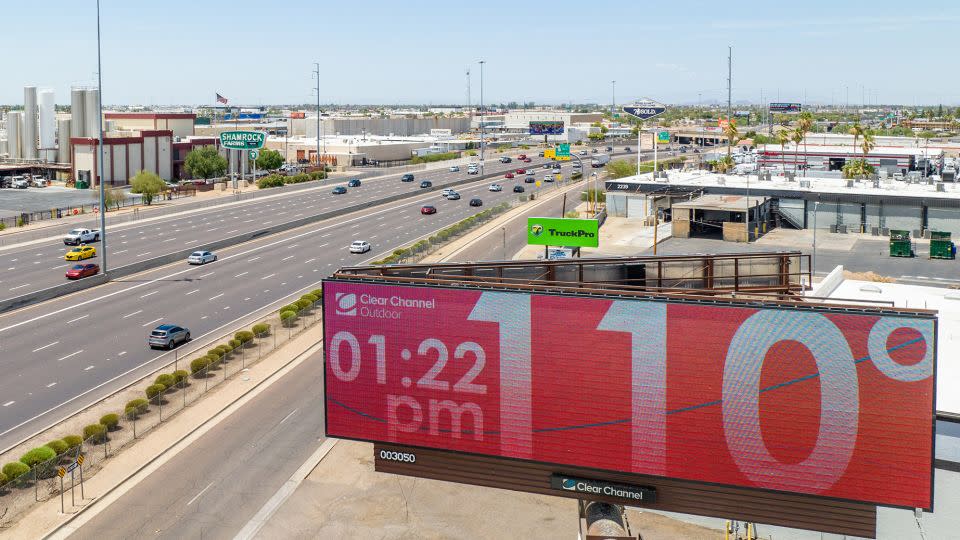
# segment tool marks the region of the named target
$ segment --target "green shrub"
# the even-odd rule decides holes
[[[218,366],[221,361],[221,357],[215,354],[209,354],[204,357],[207,361],[208,368],[212,369]]]
[[[55,458],[57,455],[53,449],[47,446],[41,446],[32,449],[20,457],[19,461],[31,468]]]
[[[189,378],[189,373],[185,370],[176,370],[172,375],[174,379],[174,385],[180,385]]]
[[[2,469],[2,472],[9,481],[13,481],[19,477],[30,472],[30,467],[18,461],[5,464]]]
[[[294,302],[300,309],[300,310],[304,310],[308,308],[313,304],[309,301],[301,298]],[[282,319],[282,315],[281,313],[281,317]]]
[[[222,344],[217,347],[223,354],[221,356],[225,358],[228,355],[232,352],[234,348],[229,345],[225,344]]]
[[[235,334],[235,338],[245,345],[252,342],[254,339],[254,334],[249,331],[240,331]]]
[[[103,416],[100,420],[100,424],[107,428],[108,431],[111,431],[117,428],[119,424],[119,416],[114,413],[110,413]]]
[[[289,326],[293,325],[297,317],[297,313],[293,311],[286,311],[280,314],[280,318],[284,326]]]
[[[283,186],[285,177],[274,174],[260,178],[257,182],[258,189],[264,189]]]
[[[124,410],[124,416],[129,420],[136,420],[140,415],[135,407],[126,406]]]
[[[0,221],[0,231],[1,231],[5,230],[6,226],[4,222]]]
[[[162,394],[166,388],[163,384],[151,384],[145,389],[145,393],[148,399],[152,400],[156,398]]]
[[[162,374],[157,376],[154,382],[155,384],[162,385],[166,388],[170,388],[175,384],[175,380],[172,374]]]
[[[267,323],[259,323],[252,326],[251,330],[254,334],[259,336],[263,336],[268,334],[271,326]],[[239,341],[234,339],[230,343],[232,347],[236,348],[242,345]],[[236,341],[236,344],[232,343]]]
[[[149,409],[149,403],[146,399],[140,398],[132,400],[127,403],[125,409],[134,409],[138,415],[141,414],[145,414]]]
[[[285,311],[290,311],[299,312],[301,308],[295,303],[291,303],[293,304],[289,304],[282,307],[278,310],[278,314],[282,313]]]
[[[44,445],[54,450],[57,455],[61,455],[65,453],[69,448],[68,444],[62,440],[53,440]]]
[[[208,367],[209,363],[209,359],[205,356],[193,360],[190,364],[190,370],[192,374],[197,374],[201,372]]]
[[[78,435],[68,435],[61,440],[68,445],[68,450],[72,450],[78,448],[82,445],[83,438]]]
[[[322,289],[317,289],[310,291],[309,295],[310,294],[311,294],[319,298],[322,298]]]
[[[106,426],[99,424],[91,424],[83,427],[83,435],[85,440],[89,440],[94,443],[102,442],[105,438],[107,430]]]
[[[7,478],[6,475],[1,472],[0,473],[0,487],[4,486],[7,482]],[[0,230],[4,229],[3,228],[2,225],[3,225],[1,221],[0,224]]]
[[[207,351],[206,355],[209,357],[214,356],[218,359],[222,357],[224,355],[222,351],[219,347],[217,347]]]
[[[309,300],[310,302],[315,304],[319,299],[320,298],[316,296],[308,293],[301,296],[301,299]]]

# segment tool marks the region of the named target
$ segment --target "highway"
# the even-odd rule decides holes
[[[195,343],[180,349],[202,348],[204,335],[213,337],[254,319],[257,312],[285,304],[289,297],[316,287],[316,283],[339,267],[372,261],[481,210],[467,205],[471,197],[482,197],[486,207],[518,196],[511,192],[512,183],[503,181],[504,192],[487,192],[488,179],[457,188],[463,199],[448,202],[436,191],[273,235],[220,251],[218,261],[201,267],[175,263],[48,302],[32,306],[0,316],[0,340],[5,376],[0,381],[0,448],[6,448],[46,426],[132,382],[173,357],[174,352],[149,350],[144,340],[151,329],[162,322],[189,327]],[[346,248],[355,238],[371,241],[374,251],[361,255],[350,254]],[[419,208],[425,203],[437,206],[437,215],[420,216]],[[526,184],[528,194],[536,190],[533,184]],[[556,189],[551,183],[539,189]]]

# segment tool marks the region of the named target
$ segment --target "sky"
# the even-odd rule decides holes
[[[732,47],[732,97],[734,102],[788,101],[828,104],[960,104],[960,72],[955,41],[960,21],[960,1],[940,0],[917,2],[843,0],[769,3],[765,2],[513,1],[490,0],[485,2],[277,0],[165,0],[160,2],[101,0],[103,98],[105,105],[208,105],[217,91],[239,105],[315,103],[314,61],[320,64],[320,97],[323,104],[462,104],[467,102],[467,69],[471,74],[471,103],[480,101],[480,63],[483,59],[483,102],[610,103],[614,96],[618,104],[645,97],[669,103],[726,102],[727,46]],[[22,104],[24,85],[54,88],[58,103],[68,103],[70,86],[96,84],[96,0],[47,0],[41,3],[1,0],[5,43],[15,48],[0,68],[0,104]]]

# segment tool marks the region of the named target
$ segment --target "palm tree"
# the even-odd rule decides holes
[[[731,146],[736,144],[739,139],[739,133],[735,124],[732,119],[728,119],[726,126],[724,128],[724,134],[728,139],[727,152],[727,156],[730,157],[731,155]]]
[[[853,145],[855,149],[858,144],[858,140],[866,134],[866,129],[857,121],[849,128],[848,133],[854,136],[854,141]]]
[[[864,130],[863,136],[863,140],[861,143],[861,148],[863,152],[864,171],[868,170],[867,169],[867,155],[876,145],[873,134],[868,130]]]
[[[796,172],[798,167],[797,163],[798,163],[799,148],[800,144],[805,139],[805,134],[799,125],[792,131],[788,132],[789,139],[795,144],[794,155],[794,175]]]
[[[814,124],[814,119],[812,114],[808,111],[804,111],[799,116],[797,124],[797,131],[802,133],[802,140],[804,145],[805,165],[807,162],[807,149],[806,134],[810,132]],[[803,174],[804,178],[806,175],[806,165]]]
[[[784,163],[783,169],[785,173],[785,146],[790,140],[790,133],[786,130],[779,130],[776,136],[778,144],[781,146],[781,158],[783,165]]]

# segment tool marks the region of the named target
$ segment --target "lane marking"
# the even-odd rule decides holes
[[[255,257],[248,259],[247,262],[252,262],[257,260],[261,258],[261,256],[255,256]]]
[[[89,313],[85,315],[81,316],[71,320],[67,321],[67,324],[71,324],[72,323],[86,318],[89,317]]]
[[[215,273],[215,272],[212,271],[197,277],[202,278],[207,277]]]
[[[305,260],[305,264],[308,264],[316,260],[316,258],[312,258],[306,261]]]
[[[213,486],[214,482],[212,482],[209,484],[195,496],[187,503],[187,506],[189,506],[194,502],[201,496],[211,487]]]
[[[277,275],[274,273],[272,273],[268,275],[263,277],[262,280],[268,279]]]
[[[89,366],[85,368],[84,367],[84,371],[88,371],[94,368],[94,367],[95,366],[91,365]]]
[[[77,351],[76,351],[60,358],[57,361],[59,362],[67,359],[77,355],[85,351],[82,349]]]
[[[10,288],[9,290],[13,291],[14,290],[25,287],[30,286],[30,284],[28,283],[22,285]]]
[[[195,293],[199,291],[199,289],[195,289],[185,294],[185,296],[188,296]]]
[[[294,258],[294,256],[292,255],[290,256],[288,256],[282,259],[281,258],[281,262],[283,262],[292,258]]]
[[[146,252],[144,253],[138,254],[137,257],[140,257],[148,255],[152,253],[153,252]]]
[[[3,407],[7,407],[15,403],[15,401],[9,401],[5,403],[4,402]]]
[[[125,315],[121,318],[128,318],[132,316],[136,315],[143,312],[143,310],[142,309],[126,315]]]
[[[58,383],[56,382],[52,382],[45,386],[48,388],[50,388],[56,385]]]
[[[47,348],[57,345],[60,341],[55,341],[53,342],[48,344],[40,347],[33,350],[34,353]]]
[[[214,296],[208,299],[208,301],[211,301],[221,297],[225,295],[225,293],[221,293],[219,294]]]
[[[163,319],[163,316],[152,321],[142,324],[142,327],[146,327]]]
[[[159,290],[156,290],[151,292],[140,296],[141,299],[150,296],[159,292]]]
[[[127,352],[127,351],[122,351],[118,353],[118,356],[123,356],[128,353]]]
[[[234,276],[236,278],[242,277],[250,272],[246,271],[244,272],[243,272]]]
[[[285,416],[278,424],[278,426],[283,424],[285,422],[300,409],[296,408]]]

